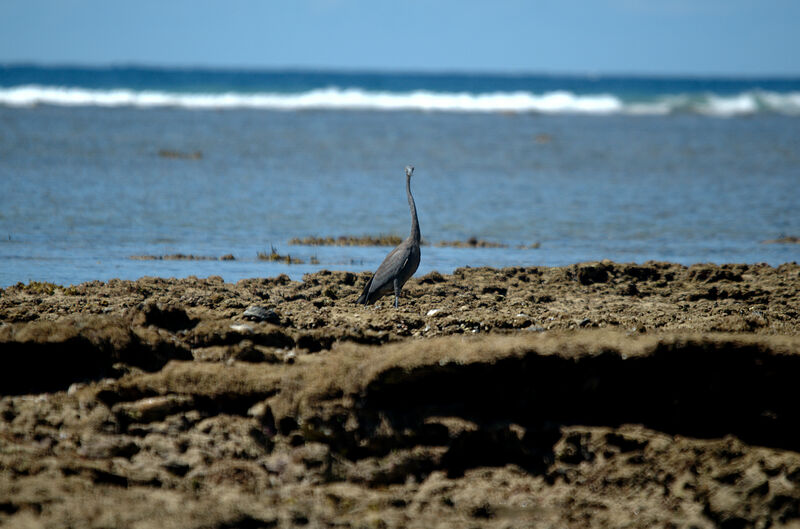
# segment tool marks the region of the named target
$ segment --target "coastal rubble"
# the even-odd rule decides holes
[[[398,310],[387,299],[369,308],[353,304],[369,273],[321,271],[294,282],[285,276],[226,283],[219,277],[96,281],[68,287],[38,283],[8,287],[0,293],[0,522],[15,527],[436,527],[606,527],[787,527],[800,524],[800,435],[796,375],[800,370],[800,265],[680,265],[669,263],[622,264],[605,261],[552,268],[463,268],[447,275],[434,272],[408,281]]]

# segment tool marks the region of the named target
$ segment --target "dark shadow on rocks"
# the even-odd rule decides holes
[[[189,350],[180,343],[167,339],[156,332],[135,331],[126,320],[114,317],[93,316],[72,321],[48,322],[44,321],[4,326],[0,332],[0,394],[13,394],[36,393],[65,390],[74,382],[86,382],[108,377],[116,377],[122,374],[114,367],[118,362],[155,372],[172,359],[192,359]]]
[[[189,317],[183,308],[169,304],[165,305],[160,303],[151,302],[141,305],[138,309],[138,314],[134,314],[133,320],[135,324],[153,325],[174,332],[181,330],[193,328],[199,321]]]
[[[515,464],[533,473],[541,473],[553,460],[553,444],[560,438],[562,426],[578,425],[615,427],[625,424],[638,424],[667,434],[709,439],[733,435],[750,444],[800,451],[800,411],[796,396],[796,373],[800,371],[800,355],[775,355],[760,345],[718,341],[689,341],[659,345],[651,354],[624,358],[617,350],[573,358],[532,353],[487,363],[428,365],[410,369],[391,368],[378,375],[367,387],[354,408],[358,426],[356,431],[344,429],[345,416],[306,417],[306,433],[330,431],[326,439],[318,439],[351,460],[383,456],[395,450],[423,445],[448,446],[441,465],[450,475],[460,475],[469,468]],[[474,425],[451,432],[431,427],[431,418],[444,417]]]

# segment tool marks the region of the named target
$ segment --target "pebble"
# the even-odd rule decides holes
[[[243,317],[252,321],[261,322],[265,321],[276,325],[280,323],[280,317],[274,310],[255,305],[253,305],[244,310]]]
[[[543,326],[532,325],[528,327],[525,330],[532,332],[542,332],[546,331],[546,330]]]
[[[268,404],[264,401],[261,401],[250,407],[247,411],[247,415],[255,418],[260,419],[264,417],[269,413],[270,413]]]
[[[250,326],[246,324],[233,324],[229,327],[236,332],[249,333],[253,332],[253,328]]]
[[[426,316],[431,317],[429,316],[434,316],[442,310],[440,309],[430,309],[426,314]]]
[[[181,410],[191,406],[193,402],[192,396],[166,395],[142,399],[138,401],[118,404],[113,407],[113,411],[119,415],[127,416],[130,421],[145,423],[160,421],[169,415],[177,413]]]
[[[87,387],[87,384],[77,382],[70,385],[67,391],[68,396],[69,395],[74,395],[84,388]]]

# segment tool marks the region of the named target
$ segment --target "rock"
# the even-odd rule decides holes
[[[67,391],[68,396],[69,395],[73,395],[77,394],[80,390],[89,386],[86,384],[77,382],[70,385]]]
[[[210,320],[199,323],[186,338],[186,342],[194,349],[220,345],[237,345],[243,340],[247,339],[258,345],[281,348],[294,346],[294,338],[281,328],[272,324],[251,322],[240,323],[223,320]]]
[[[132,422],[148,423],[162,420],[169,415],[176,413],[191,406],[194,401],[192,397],[180,395],[167,395],[163,396],[151,397],[132,402],[127,402],[118,404],[113,407],[113,411],[119,416],[123,417]]]
[[[251,406],[247,411],[247,416],[253,417],[262,422],[267,418],[272,418],[272,413],[267,402],[265,401],[261,401]]]
[[[165,304],[150,302],[138,307],[139,313],[134,315],[134,323],[147,325],[151,325],[174,332],[194,327],[198,321],[189,317],[183,308],[173,304]]]
[[[232,358],[235,360],[247,362],[263,362],[265,359],[265,355],[255,347],[254,343],[250,340],[242,340],[237,346],[233,346],[233,351]]]
[[[624,296],[637,296],[640,292],[634,282],[628,282],[621,285],[617,290],[617,294]]]
[[[132,439],[125,436],[91,435],[82,439],[81,446],[78,450],[79,455],[91,459],[105,459],[115,457],[120,457],[129,458],[139,452],[140,448]]]
[[[786,236],[775,239],[766,240],[762,241],[762,244],[800,244],[800,237],[794,236]]]
[[[607,266],[605,263],[597,263],[595,264],[583,264],[578,266],[577,269],[576,275],[579,282],[584,285],[590,285],[596,283],[605,283],[609,277]]]
[[[428,274],[420,278],[419,281],[422,284],[433,284],[445,282],[446,280],[438,271],[433,271]]]
[[[688,279],[699,282],[712,283],[722,281],[742,282],[742,275],[738,271],[713,265],[699,264],[695,264],[690,267],[688,271]]]
[[[795,389],[800,364],[799,265],[703,265],[692,269],[673,263],[618,264],[601,262],[579,282],[577,267],[472,268],[408,281],[399,311],[388,295],[381,310],[353,303],[372,273],[314,272],[295,282],[285,277],[244,279],[234,284],[215,278],[112,280],[66,287],[8,286],[0,292],[0,408],[0,526],[245,527],[323,526],[398,527],[553,525],[555,519],[586,527],[647,527],[666,519],[681,527],[785,527],[797,522],[800,503],[800,444]],[[241,316],[251,304],[280,310],[281,326]],[[182,317],[168,305],[176,303],[198,324],[174,333]]]
[[[534,332],[545,332],[546,330],[544,327],[536,325],[532,325],[524,329],[527,331]]]
[[[261,322],[266,322],[278,325],[280,324],[280,317],[274,310],[255,305],[252,305],[243,312],[243,317],[252,321]]]

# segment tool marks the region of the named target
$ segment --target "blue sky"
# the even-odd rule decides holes
[[[0,62],[97,65],[137,63],[148,65],[246,67],[306,67],[340,69],[435,70],[598,73],[800,75],[800,0],[505,0],[483,1],[459,0],[261,0],[0,0]]]

